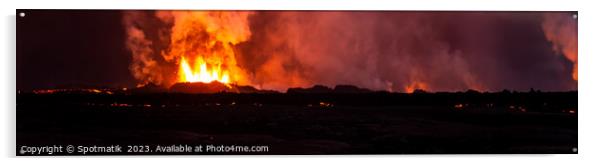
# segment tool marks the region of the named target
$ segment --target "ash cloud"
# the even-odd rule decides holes
[[[496,91],[504,89],[519,90],[538,89],[551,91],[560,90],[577,90],[577,83],[572,78],[572,67],[576,62],[565,56],[559,56],[554,52],[555,42],[547,37],[542,26],[548,13],[532,12],[345,12],[333,11],[307,12],[274,11],[276,12],[258,12],[249,18],[252,35],[249,40],[238,45],[238,62],[246,70],[259,88],[283,90],[290,87],[306,87],[318,84],[333,86],[339,84],[351,84],[372,89],[396,91],[411,91],[418,88],[433,91],[454,91],[470,89],[485,91]],[[565,35],[577,37],[575,33]]]

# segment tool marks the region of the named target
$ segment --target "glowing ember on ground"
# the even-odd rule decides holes
[[[333,107],[334,105],[334,104],[326,102],[319,102],[319,105],[322,107]]]
[[[463,108],[463,104],[457,104],[453,106],[457,109],[462,109]]]

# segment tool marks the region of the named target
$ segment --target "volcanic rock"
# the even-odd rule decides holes
[[[334,92],[337,93],[367,93],[372,92],[369,89],[361,88],[351,85],[337,85],[336,87],[335,85]]]
[[[334,91],[330,88],[322,85],[316,85],[310,88],[289,88],[287,91],[287,93],[330,93]]]
[[[157,85],[150,83],[143,86],[131,89],[130,93],[131,92],[134,93],[162,93],[167,92],[167,88]]]
[[[169,88],[169,92],[182,93],[215,93],[232,92],[237,93],[238,91],[237,87],[227,85],[216,81],[215,81],[208,83],[199,82],[189,83],[191,82],[177,83],[175,84]]]

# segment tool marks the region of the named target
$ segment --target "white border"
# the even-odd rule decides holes
[[[513,0],[439,0],[422,1],[410,0],[296,0],[211,0],[207,1],[193,0],[48,0],[22,0],[20,1],[2,1],[2,19],[0,49],[3,53],[0,60],[1,75],[0,88],[0,104],[2,112],[0,142],[2,165],[48,165],[107,165],[111,164],[130,165],[170,165],[179,164],[196,165],[221,164],[244,165],[248,164],[257,165],[273,164],[286,165],[371,165],[375,164],[414,165],[501,165],[506,166],[510,164],[527,165],[597,165],[601,164],[600,145],[602,131],[600,121],[602,108],[598,105],[602,99],[598,97],[601,92],[600,66],[602,54],[600,50],[601,38],[600,3],[593,1],[555,0],[539,1]],[[88,9],[216,9],[251,10],[433,10],[542,11],[558,10],[579,12],[579,143],[579,155],[573,155],[397,155],[375,156],[352,155],[342,156],[175,156],[161,157],[135,156],[113,157],[14,157],[15,135],[15,89],[16,85],[15,30],[15,9],[73,9],[71,8]]]

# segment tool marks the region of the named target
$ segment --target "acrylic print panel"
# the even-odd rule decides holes
[[[17,10],[17,94],[16,155],[185,155],[384,154],[577,154],[577,54],[577,12],[559,11],[518,12],[472,11],[255,11],[113,10]]]

